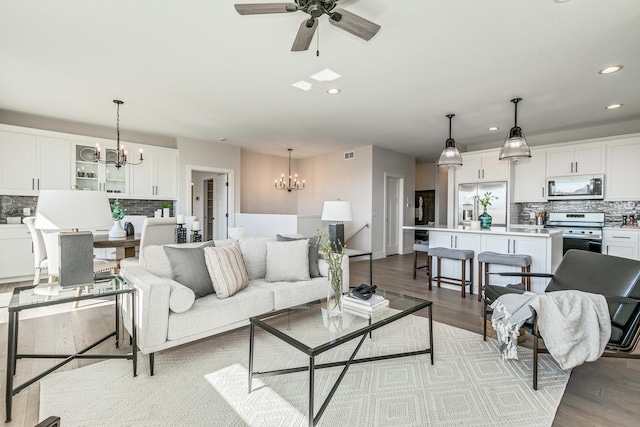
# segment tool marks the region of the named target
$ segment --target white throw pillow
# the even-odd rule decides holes
[[[219,299],[223,299],[231,296],[242,289],[247,287],[249,282],[248,274],[238,244],[236,243],[230,245],[221,247],[213,247],[205,248],[204,252],[206,265],[211,277],[212,284]]]
[[[281,242],[274,241],[267,242],[267,256],[265,281],[270,282],[286,281],[289,282],[310,280],[309,269],[309,239]]]

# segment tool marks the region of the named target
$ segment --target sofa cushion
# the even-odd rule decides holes
[[[310,277],[319,277],[321,276],[318,265],[319,253],[319,248],[317,243],[317,239],[314,237],[305,238],[307,237],[293,237],[285,236],[278,234],[276,237],[278,241],[289,241],[305,239],[309,239],[309,248],[308,252],[309,262],[309,273]]]
[[[297,281],[306,281],[310,279],[309,271],[308,250],[309,243],[307,239],[284,242],[267,242],[267,259],[265,280],[268,282],[275,282],[284,281],[288,282]]]
[[[242,289],[248,286],[249,278],[238,244],[232,244],[222,247],[209,247],[204,250],[204,255],[206,266],[209,272],[212,284],[219,299],[224,299],[233,295]]]
[[[266,274],[266,243],[269,241],[274,241],[275,237],[262,238],[250,237],[248,238],[243,238],[238,241],[248,274],[250,280],[259,279],[263,279]]]
[[[273,292],[273,299],[274,309],[277,310],[288,308],[314,301],[327,298],[328,291],[329,287],[327,278],[313,278],[307,281],[293,282],[268,282],[262,278],[251,282],[250,286],[256,286]]]
[[[172,279],[189,288],[195,293],[195,297],[199,298],[214,292],[214,288],[211,282],[210,276],[205,263],[203,247],[181,247],[163,246],[164,250],[168,257],[172,272]],[[214,243],[210,242],[209,247]]]
[[[197,336],[211,330],[223,327],[237,322],[246,321],[251,317],[270,312],[274,309],[273,294],[269,290],[251,285],[243,289],[230,298],[219,299],[217,294],[212,294],[196,300],[192,308],[186,312],[180,314],[174,313],[169,313],[167,339],[172,340],[183,339],[190,336]]]

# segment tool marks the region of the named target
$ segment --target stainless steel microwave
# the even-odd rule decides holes
[[[559,200],[604,199],[604,175],[600,174],[594,175],[578,175],[562,177],[553,177],[547,179],[547,200]]]

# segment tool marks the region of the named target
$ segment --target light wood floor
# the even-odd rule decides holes
[[[554,426],[637,426],[640,414],[640,360],[603,358],[595,362],[585,364],[574,369],[554,422]],[[85,307],[64,313],[20,321],[20,337],[19,348],[21,352],[74,352],[110,332],[113,327],[114,307],[109,306]],[[462,299],[457,291],[442,289],[427,290],[424,273],[418,273],[418,280],[412,280],[412,255],[403,255],[374,261],[374,283],[381,287],[428,299],[434,302],[433,311],[434,320],[481,334],[480,312],[481,305],[474,294]],[[39,383],[35,383],[16,395],[13,402],[13,421],[6,426],[34,426],[38,421],[39,393]],[[26,359],[18,362],[15,385],[53,365],[56,361],[37,359]],[[4,396],[6,359],[7,329],[5,324],[0,326],[0,395]],[[368,283],[369,278],[368,261],[351,262],[351,285],[355,286],[361,283]],[[99,347],[101,352],[130,352],[128,342],[122,343],[120,350],[115,349],[111,340]],[[96,361],[83,360],[70,363],[60,370],[73,369]],[[0,293],[11,291],[17,284],[0,285]],[[530,347],[532,342],[528,338],[523,345]]]

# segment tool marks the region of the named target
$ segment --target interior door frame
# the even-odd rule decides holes
[[[384,191],[383,202],[384,206],[383,213],[383,251],[386,257],[388,256],[387,251],[387,223],[387,202],[388,194],[387,196],[388,178],[399,179],[398,206],[398,213],[397,211],[398,219],[398,254],[402,255],[404,253],[403,230],[402,228],[404,220],[403,202],[405,197],[404,192],[405,175],[396,174],[384,172]]]
[[[193,165],[186,165],[186,175],[187,195],[191,194],[190,186],[193,179],[193,172],[202,172],[214,174],[227,174],[228,179],[227,196],[227,212],[228,216],[227,221],[228,227],[235,227],[235,174],[233,169],[228,169],[213,167]],[[192,217],[193,214],[191,204],[187,202],[186,205],[189,212],[187,214]]]

